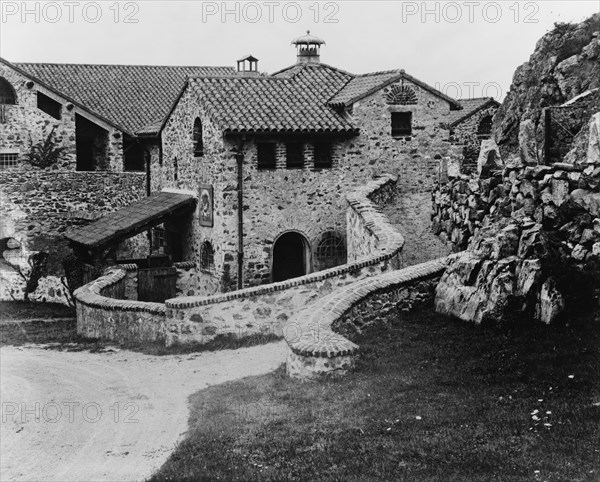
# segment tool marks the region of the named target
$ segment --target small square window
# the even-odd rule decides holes
[[[152,229],[153,250],[158,251],[156,252],[164,253],[166,244],[165,237],[165,232],[163,227],[157,227]]]
[[[261,143],[257,143],[257,157],[258,169],[276,169],[276,144],[272,142],[263,142]]]
[[[19,165],[19,154],[16,152],[5,152],[0,154],[0,171],[13,168],[17,168]]]
[[[303,144],[298,142],[291,142],[286,144],[286,168],[302,168],[304,165],[304,159]]]
[[[314,167],[319,169],[324,168],[332,168],[332,152],[331,154],[332,147],[329,142],[318,142],[314,144]]]
[[[62,104],[40,92],[37,92],[37,106],[38,108],[54,118],[60,120],[61,116]]]
[[[393,112],[391,117],[392,129],[392,137],[403,137],[412,135],[412,112]]]

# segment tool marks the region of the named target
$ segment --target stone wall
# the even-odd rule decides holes
[[[479,111],[453,127],[451,133],[451,141],[456,144],[462,147],[463,153],[463,157],[460,168],[462,173],[469,174],[475,171],[478,157],[481,146],[482,137],[477,134],[479,125],[482,119],[488,116],[493,116],[499,107],[492,105]],[[484,138],[490,138],[489,134]]]
[[[168,345],[210,341],[218,335],[232,333],[238,336],[268,332],[282,335],[282,327],[292,314],[341,287],[367,277],[380,274],[398,266],[398,260],[403,244],[403,238],[388,223],[368,196],[382,188],[382,193],[373,197],[380,200],[388,199],[384,191],[393,187],[393,179],[386,176],[348,195],[349,210],[364,218],[357,230],[349,230],[348,237],[372,238],[372,251],[368,257],[366,252],[361,260],[287,281],[210,296],[186,296],[167,300],[164,305],[131,301],[114,300],[109,297],[121,298],[125,296],[127,275],[125,270],[116,271],[81,288],[75,292],[78,309],[78,332],[87,336],[115,337],[119,339],[162,340]],[[189,280],[190,264],[180,262],[178,270],[182,275],[177,288],[183,291],[196,283]],[[165,319],[159,334],[155,321],[157,313]],[[127,323],[132,323],[132,327],[127,329]]]
[[[222,134],[198,103],[194,92],[187,88],[170,117],[162,133],[163,150],[162,165],[157,160],[153,161],[151,176],[153,191],[171,188],[187,190],[199,197],[199,184],[211,185],[213,189],[213,208],[214,223],[212,227],[200,226],[199,217],[200,203],[194,212],[190,223],[180,228],[184,244],[183,260],[201,265],[201,247],[204,242],[210,242],[214,250],[214,265],[211,270],[220,281],[220,291],[228,291],[237,288],[237,190],[236,161],[229,149],[233,148],[223,140]],[[196,117],[202,120],[203,153],[202,157],[194,157],[193,128]]]
[[[42,269],[40,285],[30,298],[37,301],[50,301],[70,304],[70,296],[62,263],[70,252],[64,233],[71,227],[87,224],[107,213],[127,205],[145,196],[145,173],[130,173],[29,170],[7,170],[0,172],[0,238],[11,238],[17,242],[11,249],[4,251],[0,271],[3,287],[0,299],[24,299],[25,279],[18,273],[19,269],[27,278],[31,272],[30,258],[36,253],[46,253],[47,258]],[[147,246],[137,246],[138,250],[147,250]],[[145,239],[142,235],[138,244],[143,245]]]
[[[16,105],[2,105],[5,121],[0,124],[0,150],[17,150],[20,155],[21,163],[17,169],[35,169],[30,165],[23,162],[22,158],[30,149],[32,144],[45,140],[50,133],[54,129],[56,145],[63,147],[64,151],[53,168],[60,170],[76,170],[76,115],[79,115],[95,123],[106,131],[106,140],[105,153],[99,168],[116,171],[123,171],[123,132],[109,125],[50,90],[26,77],[0,61],[0,76],[5,78],[15,89],[17,100]],[[44,94],[61,104],[60,113],[60,119],[56,119],[37,107],[37,92]]]
[[[75,170],[76,162],[75,133],[75,111],[66,109],[66,102],[61,111],[61,119],[58,120],[41,110],[37,108],[37,88],[31,83],[31,88],[28,87],[29,79],[0,62],[0,76],[5,78],[15,89],[17,100],[16,105],[3,105],[5,122],[0,123],[0,150],[18,150],[20,160],[29,150],[32,143],[43,141],[55,127],[55,138],[57,145],[66,148],[56,166],[57,168]],[[31,169],[33,167],[21,165],[20,169],[25,168]],[[47,92],[44,88],[42,92]]]
[[[450,182],[443,193],[437,193],[437,207],[443,219],[441,228],[460,232],[457,248],[468,242],[468,249],[452,259],[437,289],[436,309],[440,312],[478,323],[485,321],[505,321],[516,316],[522,319],[533,318],[548,324],[558,320],[563,314],[594,305],[594,288],[598,282],[598,267],[600,260],[600,112],[592,116],[583,132],[587,138],[587,150],[582,149],[583,144],[579,138],[569,153],[574,163],[558,162],[549,166],[534,164],[535,158],[527,155],[527,145],[522,145],[521,166],[504,166],[495,146],[489,149],[497,154],[488,158],[482,148],[479,179],[458,179]],[[470,212],[472,204],[476,205],[474,222],[468,215],[462,216],[461,212]],[[485,165],[485,161],[494,158],[494,166]],[[475,225],[473,238],[469,225]],[[463,193],[468,187],[472,194]]]
[[[177,269],[177,283],[176,288],[177,292],[177,296],[208,296],[216,294],[220,291],[220,279],[213,273],[199,269],[194,262],[182,262],[173,264]]]
[[[357,246],[362,243],[362,249],[348,264],[282,282],[235,291],[230,293],[201,298],[195,297],[184,297],[166,300],[167,317],[175,321],[167,326],[167,344],[209,341],[219,334],[233,333],[237,336],[268,332],[282,335],[282,327],[292,314],[320,299],[338,288],[398,267],[400,254],[405,240],[387,221],[378,208],[368,197],[388,202],[395,187],[395,179],[390,176],[385,176],[347,194],[349,216],[357,222],[349,224],[347,234],[350,246]],[[364,246],[369,246],[371,251],[364,250]]]
[[[293,377],[303,379],[314,378],[327,374],[343,375],[353,368],[360,347],[339,333],[353,333],[381,318],[383,314],[411,309],[415,304],[431,298],[433,289],[445,267],[445,258],[367,278],[346,287],[339,288],[310,307],[296,313],[283,328],[284,338],[288,344],[287,373]]]
[[[127,272],[121,269],[114,269],[108,271],[105,275],[75,291],[77,315],[77,333],[85,337],[115,340],[123,342],[164,342],[165,328],[165,304],[125,300]]]
[[[350,139],[332,137],[332,168],[314,169],[312,150],[316,138],[310,137],[295,139],[304,142],[305,166],[300,169],[285,169],[285,143],[288,138],[274,135],[268,138],[277,143],[277,168],[272,170],[258,170],[256,156],[256,139],[249,135],[241,145],[244,156],[243,166],[244,268],[244,286],[255,286],[272,282],[273,244],[281,234],[292,231],[302,234],[309,246],[308,273],[322,270],[316,255],[318,245],[324,234],[332,231],[344,237],[346,230],[346,210],[345,193],[370,181],[386,171],[399,177],[397,192],[402,196],[421,196],[412,208],[404,210],[402,217],[405,226],[422,225],[430,217],[430,203],[419,202],[430,194],[436,175],[439,158],[459,158],[461,153],[449,144],[448,131],[441,126],[450,113],[449,103],[419,86],[405,80],[417,93],[417,105],[389,105],[386,100],[387,87],[355,103],[352,110],[353,119],[360,128],[360,135]],[[237,138],[224,138],[192,91],[188,89],[184,93],[167,122],[163,134],[163,164],[154,157],[152,177],[153,189],[175,187],[197,192],[199,183],[212,184],[214,191],[214,210],[215,224],[212,228],[199,226],[197,212],[184,236],[188,247],[183,259],[200,264],[200,247],[203,241],[211,242],[215,251],[214,275],[221,278],[222,291],[234,290],[237,284],[238,194],[236,162],[232,152],[239,147]],[[438,257],[441,249],[429,235],[428,225],[411,237],[411,245],[420,252],[420,260]],[[391,112],[411,111],[413,115],[413,135],[395,139],[391,134]],[[204,152],[203,157],[194,157],[192,136],[194,121],[198,117],[202,120]],[[177,159],[177,180],[175,180],[175,159]],[[427,237],[427,243],[420,243],[420,237]]]

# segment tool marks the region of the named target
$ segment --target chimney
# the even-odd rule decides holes
[[[295,38],[291,43],[296,46],[297,52],[297,64],[316,64],[320,63],[320,47],[325,44],[325,41],[317,37],[310,34],[310,30],[307,30],[306,35]]]
[[[251,55],[247,55],[237,61],[237,74],[241,76],[251,77],[258,76],[258,59]]]

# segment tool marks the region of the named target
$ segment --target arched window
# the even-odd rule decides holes
[[[211,243],[208,241],[204,241],[201,246],[200,255],[200,260],[201,270],[206,271],[212,271],[214,268],[214,250]]]
[[[196,118],[194,123],[193,132],[193,145],[194,157],[199,157],[203,156],[203,139],[202,124],[200,119]]]
[[[481,137],[488,137],[491,135],[492,125],[492,117],[491,115],[487,115],[481,119],[478,125],[477,131],[477,135]]]
[[[12,105],[16,104],[16,93],[13,87],[4,77],[0,77],[0,104],[7,104]]]
[[[316,251],[316,256],[320,269],[325,269],[347,263],[347,254],[344,240],[341,236],[334,232],[325,232],[322,236]]]
[[[393,85],[386,95],[388,104],[403,105],[413,105],[418,103],[417,96],[415,92],[411,87],[402,85],[403,86]]]

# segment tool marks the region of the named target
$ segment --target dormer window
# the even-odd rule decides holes
[[[203,137],[202,124],[200,119],[196,118],[194,123],[193,132],[193,149],[194,157],[202,157],[204,153],[203,144]]]
[[[247,55],[237,61],[237,70],[238,74],[247,75],[258,75],[258,59],[251,55]]]

